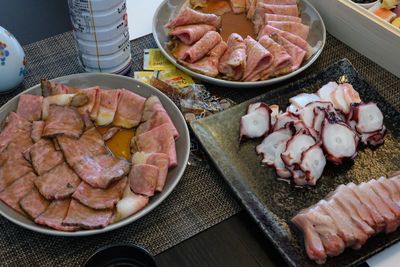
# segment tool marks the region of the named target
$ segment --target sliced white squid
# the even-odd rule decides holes
[[[276,162],[278,161],[282,161],[280,155],[284,150],[286,146],[287,141],[291,138],[292,132],[288,127],[276,131],[268,135],[256,148],[256,152],[263,155],[262,163],[264,163],[270,166],[277,165],[285,167],[283,165]],[[283,149],[282,147],[283,144]]]
[[[361,99],[358,92],[354,89],[352,85],[348,83],[344,83],[343,85],[342,83],[343,90],[344,88],[344,93],[345,99],[349,106],[354,103],[361,103]]]
[[[301,162],[301,156],[303,152],[316,143],[314,139],[314,138],[307,134],[299,133],[292,137],[287,143],[285,151],[281,154],[281,157],[283,161],[287,166],[291,166],[295,164],[300,164]]]
[[[356,122],[356,129],[360,134],[364,133],[368,133],[380,130],[383,126],[383,120],[384,118],[382,113],[378,106],[374,103],[367,103],[365,104],[353,105],[352,118],[350,118]]]
[[[323,102],[324,101],[332,102],[331,95],[331,94],[338,86],[339,85],[335,82],[329,82],[323,86],[318,90],[317,94]]]
[[[274,131],[284,128],[288,122],[297,121],[299,120],[297,116],[290,112],[284,112],[286,113],[282,113],[277,116],[276,121],[274,125],[273,130]]]
[[[300,169],[305,173],[306,179],[308,185],[315,185],[317,181],[321,176],[323,172],[324,168],[326,164],[326,160],[320,143],[317,143],[309,148],[309,149],[303,152],[302,156],[302,160],[300,165]]]
[[[298,108],[300,109],[305,107],[308,104],[315,101],[319,101],[320,99],[319,95],[306,93],[301,93],[289,99],[289,102],[294,105]]]
[[[334,107],[339,110],[343,112],[344,114],[348,114],[350,111],[350,104],[348,104],[345,98],[344,87],[341,83],[331,94],[331,98],[333,102]]]
[[[270,129],[271,115],[271,111],[267,105],[261,105],[252,112],[245,115],[241,117],[240,126],[240,141],[243,137],[252,138],[257,138],[262,136],[266,134]]]
[[[341,164],[344,159],[350,158],[354,158],[357,154],[358,138],[356,134],[349,126],[342,122],[337,122],[330,120],[326,118],[323,123],[321,136],[322,144],[327,156],[327,159],[335,164]]]

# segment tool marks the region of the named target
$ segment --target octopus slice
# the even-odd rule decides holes
[[[323,86],[318,90],[317,94],[320,98],[322,101],[326,101],[333,102],[331,97],[331,93],[338,87],[338,84],[335,82],[329,82]]]
[[[299,108],[293,104],[292,104],[288,106],[286,110],[288,112],[294,113],[298,112]]]
[[[287,166],[291,166],[295,164],[299,164],[301,163],[301,159],[302,153],[315,144],[315,142],[314,138],[307,134],[299,133],[294,136],[289,140],[287,144],[286,149],[281,155],[282,159]]]
[[[271,110],[271,126],[274,125],[277,119],[277,117],[280,113],[280,110],[278,105],[271,105],[269,106]]]
[[[262,163],[264,163],[270,166],[274,166],[279,168],[283,168],[284,164],[281,159],[280,155],[285,149],[287,141],[292,137],[292,131],[287,127],[274,132],[268,135],[256,148],[257,153],[263,155]]]
[[[350,158],[354,158],[357,153],[357,145],[358,141],[356,133],[348,126],[342,122],[337,122],[330,120],[326,118],[323,123],[322,130],[321,139],[323,143],[323,147],[327,155],[327,159],[335,164],[342,164],[343,159]]]
[[[297,121],[299,120],[297,116],[290,112],[286,112],[281,114],[280,114],[276,117],[276,121],[274,125],[273,130],[274,131],[284,128],[288,122]]]
[[[301,93],[289,99],[289,102],[299,108],[303,108],[308,104],[315,101],[319,101],[320,99],[320,97],[319,96],[315,94]]]
[[[380,130],[370,133],[366,133],[360,134],[360,140],[363,144],[372,146],[374,147],[380,145],[384,143],[384,137],[386,133],[386,128],[384,125]]]
[[[350,111],[350,106],[347,102],[345,98],[345,95],[343,85],[339,85],[335,90],[331,92],[331,98],[333,102],[334,107],[339,110],[343,112],[344,114],[348,114]]]
[[[252,138],[257,138],[262,136],[266,134],[270,129],[271,111],[267,105],[262,105],[257,108],[252,112],[245,115],[241,117],[240,126],[240,141],[243,137]]]
[[[361,101],[361,99],[358,92],[354,89],[352,85],[348,83],[345,83],[341,85],[344,91],[344,96],[346,101],[349,106],[353,103],[360,103]]]
[[[300,116],[299,117],[307,126],[309,128],[313,127],[314,113],[314,109],[317,108],[326,109],[333,108],[332,103],[325,101],[316,101],[308,103],[304,108],[303,108],[298,111],[296,115]]]
[[[323,171],[326,164],[326,160],[320,143],[317,143],[309,148],[309,149],[303,152],[302,156],[302,160],[300,166],[301,170],[305,173],[306,179],[308,185],[315,185],[317,181],[321,176]]]
[[[383,125],[383,115],[376,103],[365,103],[367,104],[352,105],[353,110],[352,113],[352,118],[356,123],[356,129],[360,134],[365,133],[370,133],[382,129]]]
[[[314,118],[312,128],[319,133],[321,132],[321,130],[322,124],[326,116],[325,110],[318,107],[317,107],[313,109],[314,114]]]

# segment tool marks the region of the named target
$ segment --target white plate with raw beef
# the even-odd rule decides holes
[[[174,103],[165,95],[152,87],[128,77],[106,74],[74,74],[49,81],[45,80],[13,98],[0,108],[0,121],[4,123],[0,135],[0,214],[14,223],[31,230],[46,234],[64,236],[84,236],[102,233],[119,228],[135,221],[153,210],[174,190],[184,172],[189,155],[190,141],[187,125],[181,113]]]
[[[236,88],[247,88],[265,86],[284,81],[300,73],[306,69],[319,57],[325,44],[326,38],[326,32],[324,22],[313,6],[305,0],[299,0],[243,1],[226,0],[208,1],[165,0],[155,13],[153,21],[153,35],[158,46],[167,59],[180,69],[200,80],[221,86]],[[253,3],[253,8],[236,6],[245,3]]]

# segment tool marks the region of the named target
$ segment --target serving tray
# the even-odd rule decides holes
[[[359,75],[348,60],[344,59],[334,64],[317,74],[294,83],[267,93],[233,107],[225,111],[203,119],[192,122],[191,126],[195,134],[212,160],[235,194],[269,239],[275,245],[290,266],[320,266],[307,258],[304,247],[302,234],[294,225],[290,223],[290,219],[302,209],[311,206],[323,198],[341,184],[352,182],[358,183],[400,170],[400,113],[392,106],[369,84]],[[375,101],[385,116],[384,122],[388,130],[384,144],[376,149],[365,148],[360,150],[356,158],[340,166],[335,166],[328,163],[321,178],[315,187],[307,188],[298,187],[278,179],[273,169],[261,166],[260,159],[255,152],[255,148],[262,140],[250,140],[239,144],[239,125],[240,117],[245,114],[248,104],[263,101],[269,104],[278,104],[282,110],[288,105],[288,98],[303,92],[312,93],[328,82],[337,80],[350,82],[359,93],[364,102]],[[328,259],[325,266],[350,266],[359,263],[400,239],[400,230],[390,234],[380,234],[371,238],[367,242],[360,250],[346,249],[344,253],[336,257]]]

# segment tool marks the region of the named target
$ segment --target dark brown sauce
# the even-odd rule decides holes
[[[245,13],[239,14],[235,14],[232,12],[230,12],[223,15],[222,16],[222,27],[220,33],[222,38],[226,41],[230,35],[232,33],[236,33],[240,35],[245,39],[248,35],[254,38],[256,38],[257,37],[255,32],[254,29],[252,22],[246,18],[246,14]]]

